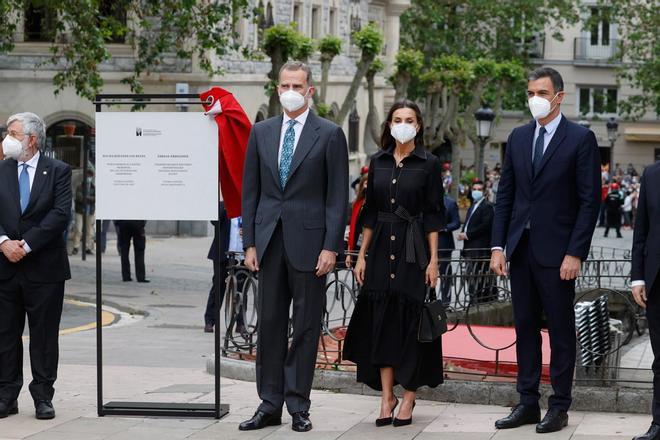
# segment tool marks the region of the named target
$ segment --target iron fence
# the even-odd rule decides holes
[[[626,349],[635,336],[643,335],[647,326],[642,311],[632,300],[629,283],[630,263],[630,251],[616,248],[593,247],[576,282],[576,317],[582,320],[577,323],[578,357],[575,383],[598,384],[627,383],[649,385],[652,379],[650,366],[641,366],[633,361],[624,362]],[[458,331],[469,335],[474,348],[489,354],[478,358],[462,357],[445,358],[445,371],[461,377],[472,377],[478,380],[488,377],[512,381],[515,377],[516,364],[502,356],[515,345],[509,278],[494,275],[489,269],[489,250],[473,251],[472,255],[483,255],[483,258],[470,258],[458,250],[441,250],[439,261],[441,271],[435,292],[431,290],[427,300],[442,299],[446,306],[448,317],[448,334],[443,338],[452,337],[450,333]],[[256,355],[258,320],[258,276],[241,264],[242,254],[229,254],[234,264],[229,265],[224,309],[225,335],[221,355],[252,360]],[[360,290],[352,271],[341,262],[328,277],[325,294],[326,298],[317,363],[318,368],[350,370],[355,367],[342,358],[343,338]],[[508,329],[508,339],[489,340],[486,332],[494,327]],[[595,306],[600,313],[580,315],[582,310],[592,310]]]

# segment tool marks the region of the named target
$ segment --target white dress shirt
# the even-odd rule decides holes
[[[295,136],[293,150],[294,154],[304,126],[304,125],[311,109],[307,108],[302,114],[295,118],[296,122],[293,127],[294,128]],[[292,119],[284,112],[280,139],[279,143],[278,158],[278,166],[281,159],[282,150],[285,134],[289,126],[288,122]]]
[[[29,160],[25,162],[18,162],[17,169],[17,178],[20,179],[20,175],[23,170],[23,163],[27,164],[27,171],[29,176],[30,188],[31,191],[36,173],[36,169],[40,157],[40,153],[38,150],[37,153]],[[26,243],[24,243],[23,247],[26,253],[30,253],[32,248]],[[10,238],[6,235],[2,235],[4,236],[0,236],[0,245],[6,241]]]
[[[557,128],[561,121],[562,116],[561,112],[560,114],[544,126],[546,131],[544,138],[544,144],[543,153],[545,153],[550,142],[552,138],[555,133]],[[533,162],[535,144],[539,134],[540,128],[543,126],[536,120],[536,126],[534,134],[533,141],[531,146],[532,150],[532,160]]]

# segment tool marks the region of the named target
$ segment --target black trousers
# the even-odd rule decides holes
[[[440,262],[439,267],[441,300],[444,305],[449,305],[451,301],[451,294],[450,290],[452,283],[452,274],[451,259],[452,251],[439,251]]]
[[[204,318],[207,325],[216,325],[215,308],[215,293],[219,282],[220,284],[220,292],[219,299],[221,308],[223,303],[226,289],[226,281],[228,274],[228,266],[229,262],[226,260],[219,263],[213,260],[214,273],[212,280],[212,286],[209,292]],[[236,321],[236,325],[240,327],[244,325],[243,313],[246,309],[247,305],[247,298],[242,296],[244,303],[238,306],[242,309],[236,310],[237,316]],[[243,273],[236,274],[237,288],[241,292],[248,277]]]
[[[538,391],[542,366],[541,335],[542,315],[545,311],[551,348],[550,370],[551,382],[554,393],[549,399],[548,407],[568,411],[572,401],[571,395],[576,356],[575,316],[574,311],[575,281],[561,281],[559,267],[543,267],[535,259],[532,251],[534,244],[530,242],[529,233],[525,231],[510,261],[510,275],[512,299],[517,340],[516,348],[518,368],[517,389],[520,395],[520,403],[530,407],[538,407],[540,395]]]
[[[325,301],[325,287],[326,277],[317,277],[314,272],[301,272],[292,267],[284,249],[284,239],[281,225],[278,225],[260,263],[258,295],[258,335],[256,369],[257,390],[262,402],[259,409],[267,413],[274,414],[281,412],[284,401],[290,414],[309,410],[311,403],[309,398],[314,374],[322,317]],[[288,344],[289,311],[291,303],[293,308],[292,323],[292,337]]]
[[[652,365],[653,377],[653,395],[652,410],[653,420],[656,424],[660,424],[660,274],[658,274],[655,280],[651,291],[647,291],[647,304],[646,313],[652,350],[654,355],[654,360]]]
[[[132,240],[134,247],[135,269],[137,280],[144,280],[146,276],[145,273],[145,257],[146,239],[144,226],[140,226],[128,221],[123,221],[120,225],[119,235],[121,259],[122,280],[131,280],[131,267],[129,257],[130,246]]]
[[[64,282],[50,283],[35,283],[27,280],[20,271],[12,279],[0,281],[0,399],[11,401],[16,400],[23,385],[23,348],[22,335],[25,325],[25,318],[27,314],[30,335],[29,344],[30,360],[33,379],[28,387],[34,400],[52,400],[54,393],[53,385],[56,380],[59,354],[58,335],[64,295]]]
[[[606,228],[603,236],[608,236],[610,228],[614,228],[616,232],[618,238],[621,234],[620,230],[621,224],[621,211],[607,211],[606,218]]]

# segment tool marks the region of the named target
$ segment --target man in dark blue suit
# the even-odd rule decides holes
[[[660,161],[645,168],[642,178],[633,238],[631,280],[632,291],[635,301],[646,310],[650,339],[654,357],[652,368],[654,375],[654,394],[652,406],[653,421],[649,429],[645,434],[635,437],[634,440],[660,440]]]
[[[445,228],[440,232],[439,243],[440,255],[440,283],[441,299],[444,305],[448,305],[451,300],[450,287],[452,283],[452,273],[451,262],[452,252],[455,248],[455,241],[452,232],[460,228],[460,220],[458,206],[455,200],[445,193],[444,201],[446,216],[445,215],[446,224]]]
[[[496,422],[496,427],[501,429],[536,423],[536,431],[541,433],[558,431],[567,426],[576,353],[575,319],[574,314],[575,280],[588,253],[600,206],[600,161],[598,145],[593,132],[568,120],[561,114],[560,105],[564,97],[563,79],[555,69],[538,67],[528,78],[529,109],[536,120],[513,130],[508,139],[504,165],[499,185],[492,237],[491,269],[498,275],[507,275],[506,258],[510,261],[512,299],[517,339],[518,389],[520,401],[509,416]],[[554,394],[549,398],[547,414],[540,423],[539,386],[542,365],[541,346],[541,318],[544,311],[546,316],[551,348],[550,373]]]

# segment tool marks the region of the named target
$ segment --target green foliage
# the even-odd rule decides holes
[[[340,54],[342,49],[342,39],[339,38],[333,35],[327,35],[320,39],[317,44],[317,47],[322,57],[325,56],[331,59]]]
[[[135,92],[143,92],[143,78],[154,72],[163,70],[165,65],[184,71],[191,69],[192,59],[195,55],[201,68],[209,75],[222,73],[212,62],[213,57],[222,57],[235,47],[233,27],[234,18],[247,8],[247,0],[230,0],[219,2],[184,0],[118,0],[103,3],[99,0],[33,0],[32,5],[45,8],[47,19],[52,21],[56,36],[51,47],[51,58],[40,66],[58,71],[53,80],[56,94],[68,87],[73,87],[78,95],[91,99],[102,90],[103,84],[99,66],[110,59],[111,54],[107,44],[121,39],[133,47],[135,54],[132,73],[121,81]],[[16,29],[13,13],[22,9],[27,2],[23,0],[3,0],[0,4],[0,53],[8,53],[14,49],[13,36]],[[131,18],[131,26],[124,20],[118,18],[122,16]]]
[[[619,83],[628,83],[633,89],[633,93],[625,99],[618,101],[619,112],[623,116],[634,120],[642,117],[648,110],[660,113],[660,45],[660,9],[657,1],[649,0],[599,0],[597,4],[600,8],[602,14],[607,14],[610,21],[617,24],[618,30],[618,56],[623,55],[623,62],[617,66],[617,78]],[[586,27],[591,26],[591,22],[587,20]],[[596,15],[594,19],[600,18]]]
[[[331,111],[331,106],[327,105],[326,103],[320,102],[316,104],[316,113],[321,117],[326,118],[330,115]]]
[[[367,71],[367,76],[373,76],[380,72],[384,70],[385,66],[384,61],[380,58],[375,58],[374,60],[369,67]]]
[[[270,56],[276,51],[280,51],[282,57],[285,61],[292,57],[298,49],[299,43],[302,35],[295,29],[295,22],[290,25],[278,24],[265,30],[262,48],[265,53]]]
[[[364,56],[372,58],[379,54],[381,52],[383,44],[383,36],[379,28],[373,23],[371,22],[359,30],[352,33],[353,40],[356,45],[361,51]]]

